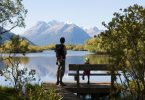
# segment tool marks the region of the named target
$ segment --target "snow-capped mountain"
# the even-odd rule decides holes
[[[41,22],[39,22],[31,28],[26,31],[21,35],[25,37],[37,45],[42,45],[55,44],[59,43],[60,36],[61,37],[65,37],[66,41],[65,43],[68,44],[83,44],[86,40],[90,38],[90,37],[83,29],[78,26],[74,24],[68,24],[66,23],[53,20],[53,21],[48,22],[48,23],[40,21]]]
[[[94,37],[96,34],[96,36],[102,32],[104,30],[100,30],[96,27],[92,27],[94,28],[84,29],[84,30],[88,33],[90,37]]]

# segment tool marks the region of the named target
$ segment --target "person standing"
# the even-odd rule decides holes
[[[65,86],[66,86],[63,82],[62,80],[65,72],[65,61],[67,52],[66,47],[64,44],[65,43],[65,39],[66,38],[62,37],[60,39],[60,44],[56,44],[55,48],[56,56],[56,60],[57,58],[56,64],[58,65],[57,74],[57,78],[56,85]]]

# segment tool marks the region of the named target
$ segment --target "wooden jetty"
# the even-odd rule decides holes
[[[74,94],[70,91],[69,91],[65,88],[68,87],[68,83],[67,86],[62,86],[64,87],[60,86],[56,86],[55,89],[56,87],[56,93],[57,93],[62,96],[62,100],[81,100],[78,96]],[[54,83],[43,83],[44,89],[46,89],[46,90],[50,88],[50,86],[54,85],[53,86],[56,84]]]
[[[104,94],[109,94],[111,86],[111,83],[91,83],[89,84],[85,83],[81,83],[79,89],[76,85],[76,82],[75,84],[73,83],[67,83],[67,86],[63,88],[65,88],[65,89],[70,91],[74,93],[85,94],[101,94],[99,93]]]
[[[64,98],[61,100],[84,100],[80,97],[83,96],[84,96],[88,94],[95,97],[96,98],[98,98],[102,96],[106,96],[109,95],[111,87],[111,83],[107,83],[103,82],[105,83],[91,83],[89,84],[85,83],[81,83],[79,89],[76,84],[77,83],[66,83],[65,82],[66,86],[56,86],[56,93],[58,93]],[[55,83],[43,83],[44,88],[46,89],[50,88],[48,87],[56,84]]]
[[[116,75],[121,75],[118,73],[115,73],[115,71],[118,72],[120,69],[112,67],[109,66],[111,65],[105,64],[69,64],[69,71],[68,75],[70,76],[74,76],[74,78],[76,82],[72,81],[71,83],[64,83],[68,86],[62,86],[64,87],[58,86],[56,86],[56,92],[63,96],[63,100],[81,100],[81,98],[79,98],[88,94],[91,95],[91,100],[95,100],[101,98],[99,97],[111,96],[116,95],[117,92],[115,86],[115,79]],[[109,84],[108,82],[94,83],[86,84],[88,83],[80,83],[80,76],[82,76],[82,72],[81,74],[80,71],[85,71],[83,70],[98,71],[105,71],[105,73],[100,73],[92,74],[91,72],[90,76],[111,76],[111,81]],[[45,83],[43,84],[45,89],[49,88],[50,84],[51,84],[53,83]],[[54,85],[54,82],[53,84]]]

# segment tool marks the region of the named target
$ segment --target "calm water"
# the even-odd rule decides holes
[[[20,54],[17,54],[16,57],[20,59],[21,63],[21,66],[24,66],[30,69],[35,69],[37,73],[41,80],[41,82],[55,82],[56,80],[56,72],[57,70],[56,59],[54,51],[43,51],[45,52],[37,53],[29,53],[24,56]],[[66,59],[66,68],[65,75],[63,80],[66,82],[74,81],[74,78],[70,76],[68,76],[68,65],[71,64],[80,64],[84,63],[85,56],[86,58],[87,56],[90,60],[90,63],[93,64],[104,64],[108,63],[108,56],[102,55],[96,55],[89,52],[83,51],[68,51],[68,53]],[[90,80],[92,81],[90,82],[106,82],[110,81],[110,77],[108,76],[107,78],[106,76],[104,77],[101,76],[95,77],[92,76]],[[0,84],[3,85],[8,85],[8,82],[5,82],[3,77],[0,77]],[[83,82],[87,82],[87,80],[80,80]],[[2,63],[0,68],[4,68],[3,67]]]

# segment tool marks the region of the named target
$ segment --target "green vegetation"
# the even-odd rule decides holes
[[[43,86],[40,86],[36,84],[37,85],[32,85],[30,84],[26,86],[26,98],[29,100],[61,100],[62,97],[58,94],[57,95],[55,88],[56,90],[56,86],[52,85],[49,87],[50,88],[46,90]]]
[[[55,44],[50,44],[46,46],[37,46],[29,44],[29,42],[24,39],[23,39],[18,36],[14,36],[10,39],[12,40],[7,42],[3,45],[2,45],[0,49],[1,53],[3,52],[12,53],[22,53],[37,52],[41,52],[45,50],[54,50],[55,48]],[[66,45],[67,50],[82,51],[86,50],[84,49],[86,48],[82,45]]]
[[[85,49],[83,45],[73,45],[73,48],[70,50],[79,51],[85,51]],[[67,45],[66,46],[67,48]]]
[[[24,53],[28,51],[28,47],[29,43],[24,39],[19,37],[19,35],[15,35],[11,37],[11,41],[9,41],[2,45],[2,49],[1,47],[2,52],[16,53]]]
[[[62,97],[58,94],[57,94],[55,90],[55,86],[51,86],[49,89],[45,90],[44,87],[36,84],[32,85],[31,84],[27,84],[26,87],[25,95],[20,94],[20,93],[19,91],[15,91],[15,89],[11,87],[4,87],[0,86],[0,96],[1,100],[61,100]]]
[[[55,44],[51,44],[44,46],[38,46],[29,44],[29,42],[24,39],[21,38],[18,36],[14,36],[10,39],[12,40],[7,42],[2,46],[1,46],[0,50],[2,51],[0,52],[17,53],[15,52],[20,53],[38,52],[41,52],[45,50],[54,50],[55,48]],[[92,38],[86,41],[87,42],[83,45],[77,44],[79,45],[66,45],[67,50],[82,51],[88,51],[93,52],[99,54],[106,54],[105,50],[101,48],[101,38],[97,37],[96,38]],[[13,38],[15,37],[19,37],[19,38]]]
[[[98,54],[105,54],[106,53],[104,49],[101,47],[102,39],[100,36],[96,36],[96,37],[90,39],[86,41],[85,45],[85,49],[89,51],[94,52]]]
[[[137,5],[133,5],[135,6],[131,6],[124,10],[120,9],[121,11],[121,13],[114,13],[114,18],[113,16],[112,21],[107,24],[103,23],[104,25],[108,30],[107,30],[101,34],[102,38],[102,45],[105,49],[110,55],[112,57],[111,62],[113,66],[111,67],[114,69],[118,67],[122,69],[122,72],[125,79],[125,81],[123,81],[121,80],[123,87],[124,85],[124,90],[122,91],[129,91],[130,94],[129,94],[132,100],[143,100],[145,97],[145,80],[144,76],[145,70],[145,8],[142,8],[144,7]],[[123,93],[125,97],[125,95],[127,93]]]
[[[108,58],[109,60],[109,56],[107,55],[102,55],[94,54],[92,55],[87,55],[86,57],[90,59],[90,63],[93,64],[108,64],[109,62]]]
[[[17,95],[18,95],[14,88],[10,87],[4,87],[0,86],[0,96],[1,100],[17,100],[18,99]]]

